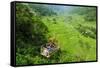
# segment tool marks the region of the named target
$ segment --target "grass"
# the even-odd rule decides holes
[[[58,62],[70,62],[85,61],[91,61],[96,60],[96,40],[92,38],[87,36],[87,37],[81,34],[75,27],[78,27],[78,24],[81,24],[83,26],[90,27],[94,27],[96,26],[94,21],[93,24],[92,24],[87,21],[83,21],[82,18],[77,20],[78,21],[73,21],[73,18],[71,22],[69,21],[64,22],[62,18],[63,18],[65,17],[60,17],[58,18],[54,17],[55,18],[56,20],[56,25],[52,20],[52,19],[53,17],[48,17],[44,17],[43,20],[44,24],[48,27],[49,33],[45,36],[49,37],[47,36],[53,36],[58,40],[58,44],[60,47],[62,51],[59,59],[61,60]],[[51,19],[51,20],[48,20],[48,18]],[[77,16],[76,18],[78,18]],[[74,18],[75,20],[75,17]]]

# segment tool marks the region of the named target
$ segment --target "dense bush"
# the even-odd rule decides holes
[[[39,49],[42,44],[46,43],[46,39],[45,34],[48,30],[46,26],[44,25],[46,24],[43,24],[40,18],[41,17],[35,16],[36,15],[30,12],[30,8],[27,7],[29,6],[22,4],[16,4],[16,40],[17,56],[16,60],[17,64],[27,64],[28,62],[27,58],[24,57],[27,55],[29,55],[30,58],[32,55],[38,55],[36,54],[40,52],[40,51]]]

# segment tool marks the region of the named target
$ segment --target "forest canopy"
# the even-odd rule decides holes
[[[73,13],[80,14],[78,15],[83,15],[85,19],[86,20],[91,21],[95,21],[96,19],[96,10],[95,12],[96,8],[95,7],[89,8],[91,7],[76,7],[78,8],[74,8],[72,12]]]

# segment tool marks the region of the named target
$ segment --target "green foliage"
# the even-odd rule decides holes
[[[76,7],[78,8],[74,8],[72,12],[73,13],[75,13],[76,15],[76,13],[85,17],[83,18],[88,21],[95,21],[96,19],[96,7],[91,7],[93,8],[87,7]]]
[[[93,7],[89,8],[90,7],[78,8],[79,9],[75,8],[74,10],[71,11],[74,12],[70,14],[66,13],[68,14],[63,13],[60,15],[56,13],[54,9],[53,11],[50,6],[43,5],[43,6],[36,4],[30,4],[30,5],[22,3],[17,3],[16,6],[16,65],[21,65],[38,64],[42,64],[55,63],[74,62],[87,61],[91,61],[96,60],[96,8]],[[40,53],[41,45],[48,43],[49,37],[54,37],[57,39],[58,43],[57,43],[60,48],[60,50],[55,53],[49,58],[47,58],[41,55]]]
[[[30,4],[30,6],[32,9],[34,11],[40,15],[45,16],[57,15],[56,14],[56,12],[55,12],[49,8],[49,7],[45,5],[40,5],[42,4],[38,5],[40,4]]]
[[[17,64],[23,63],[21,64],[26,64],[28,63],[27,58],[24,57],[27,55],[29,55],[31,57],[33,56],[30,54],[37,55],[35,54],[39,53],[40,50],[39,49],[42,44],[46,42],[46,40],[45,33],[49,31],[48,30],[44,23],[42,23],[41,19],[37,16],[34,15],[36,14],[31,13],[30,10],[27,5],[17,3],[16,6],[16,45],[17,53],[16,51],[17,55],[16,54],[17,58],[16,57],[17,61],[15,62],[19,62]]]
[[[95,36],[96,32],[96,28],[92,26],[82,25],[80,23],[76,29],[83,35],[87,37],[90,37],[96,39],[96,34]]]

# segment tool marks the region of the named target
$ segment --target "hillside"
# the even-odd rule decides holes
[[[61,8],[61,6],[56,8],[55,6],[54,10],[51,6],[42,5],[44,6],[39,5],[35,5],[17,4],[16,11],[16,24],[17,28],[16,29],[16,64],[19,65],[39,64],[57,63],[73,62],[88,61],[95,61],[96,59],[96,14],[96,9],[91,7],[77,8],[71,7],[63,7],[63,11]],[[54,38],[54,41],[56,40],[57,46],[60,46],[59,51],[58,51],[53,55],[49,58],[47,58],[41,55],[41,46],[46,44],[51,39],[49,38]],[[88,13],[88,11],[91,11],[91,13]],[[61,10],[59,11],[57,13],[57,10]],[[72,9],[70,10],[68,10],[70,8]],[[69,11],[67,13],[67,10]],[[82,11],[79,10],[84,10]],[[64,8],[68,8],[66,9]],[[62,10],[62,14],[61,12]],[[54,43],[56,42],[52,42]]]

